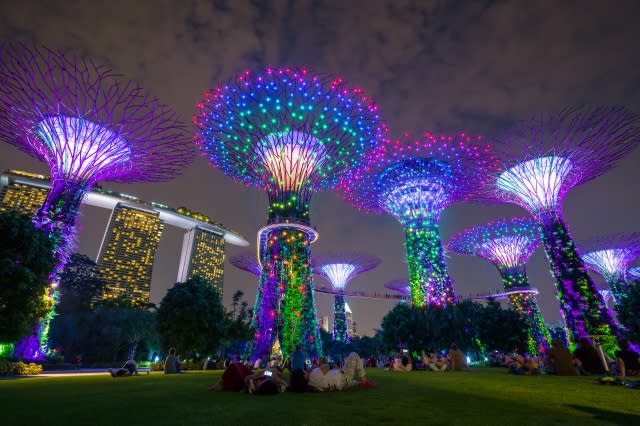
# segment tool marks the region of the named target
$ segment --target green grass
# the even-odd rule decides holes
[[[238,393],[207,392],[207,387],[219,378],[220,372],[207,372],[170,376],[156,374],[114,379],[108,375],[0,380],[1,425],[105,425],[114,426],[137,425],[325,425],[337,424],[349,426],[362,424],[415,425],[429,424],[498,425],[588,425],[597,424],[640,425],[640,392],[623,387],[601,386],[594,377],[528,377],[508,375],[503,369],[477,369],[471,372],[457,373],[433,373],[429,372],[393,373],[377,370],[368,370],[368,374],[377,384],[371,389],[356,388],[341,392],[256,396]]]

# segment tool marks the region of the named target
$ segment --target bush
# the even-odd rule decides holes
[[[163,371],[164,369],[164,361],[159,361],[161,362],[155,362],[150,364],[150,371]]]
[[[181,368],[184,370],[202,370],[204,365],[204,360],[195,360],[187,359],[182,362]],[[164,371],[164,361],[160,361],[156,362],[150,364],[150,371]]]
[[[37,375],[42,372],[42,366],[38,364],[34,363],[24,363],[20,361],[18,362],[11,362],[4,360],[0,360],[0,376],[12,376]]]

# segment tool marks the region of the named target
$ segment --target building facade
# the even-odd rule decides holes
[[[12,210],[33,216],[36,212],[43,204],[49,192],[49,188],[44,185],[38,185],[34,183],[27,183],[26,180],[47,178],[46,176],[13,170],[0,176],[2,183],[0,190],[0,212]],[[21,177],[26,178],[23,183]]]
[[[157,248],[164,226],[157,212],[118,203],[112,211],[111,217],[100,248],[97,261],[101,276],[105,283],[105,290],[100,298],[108,300],[124,299],[133,303],[149,303],[153,265]]]
[[[185,233],[184,237],[177,281],[182,283],[195,276],[199,276],[208,281],[218,289],[221,296],[223,292],[224,266],[225,255],[224,246],[224,236],[218,233],[197,226]]]

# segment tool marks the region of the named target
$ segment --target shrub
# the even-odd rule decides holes
[[[27,364],[20,361],[18,362],[11,362],[4,360],[0,360],[0,375],[14,375],[18,376],[29,375],[39,375],[42,371],[42,367],[40,364],[32,363]]]

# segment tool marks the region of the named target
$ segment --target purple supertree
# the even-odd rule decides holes
[[[627,271],[632,263],[640,256],[640,232],[628,234],[616,234],[605,237],[591,239],[578,243],[578,248],[587,267],[602,275],[609,286],[611,290],[611,295],[616,306],[617,307],[626,296],[629,284],[628,282]]]
[[[193,151],[187,134],[174,113],[156,99],[145,94],[141,88],[105,67],[84,59],[42,48],[31,49],[22,45],[6,43],[0,47],[0,138],[48,164],[51,177],[51,187],[47,199],[34,217],[35,226],[46,230],[55,243],[56,266],[50,277],[52,284],[51,297],[55,297],[56,278],[67,262],[74,245],[75,226],[81,201],[85,195],[99,180],[132,181],[158,181],[170,179],[180,172],[191,160]],[[29,337],[20,347],[41,358],[46,342],[46,330],[49,320],[41,323],[38,339]]]
[[[501,276],[504,289],[509,292],[515,292],[509,295],[509,300],[512,308],[526,320],[528,327],[528,345],[529,353],[535,355],[543,348],[547,348],[550,341],[550,336],[534,295],[527,292],[516,292],[520,290],[531,290],[526,272],[526,264],[531,255],[540,244],[540,232],[538,223],[534,219],[523,217],[516,217],[495,221],[484,225],[471,228],[460,233],[451,238],[447,244],[447,248],[460,254],[478,256],[492,263],[498,270]]]
[[[631,276],[633,279],[640,280],[640,266],[635,267],[631,268],[630,268],[627,272],[629,276]]]
[[[260,277],[262,273],[262,268],[258,261],[258,257],[256,253],[248,251],[249,252],[244,252],[234,255],[229,258],[229,262],[236,267],[240,269],[250,273],[258,277]]]
[[[409,280],[405,279],[397,279],[386,282],[384,285],[385,288],[398,292],[405,296],[410,297],[411,295],[411,286]]]
[[[421,307],[427,304],[447,304],[455,301],[455,294],[446,264],[439,231],[439,220],[444,209],[452,204],[468,199],[478,190],[497,167],[497,161],[490,152],[490,146],[482,142],[480,138],[472,138],[463,133],[453,136],[437,136],[427,133],[417,141],[406,134],[402,140],[389,140],[368,157],[368,161],[361,167],[344,176],[339,187],[341,196],[363,211],[392,214],[405,229],[407,258],[411,288],[411,298],[414,305]]]
[[[313,275],[310,263],[310,244],[317,239],[317,232],[310,227],[309,202],[313,192],[334,188],[340,176],[348,170],[359,165],[363,156],[384,140],[387,128],[380,120],[376,105],[361,90],[346,87],[343,80],[317,75],[305,69],[287,68],[269,69],[259,74],[246,72],[236,79],[205,94],[193,121],[198,130],[197,144],[213,166],[244,184],[266,190],[269,202],[268,225],[259,232],[259,259],[262,269],[252,324],[256,330],[254,354],[269,353],[277,339],[286,354],[302,343],[309,354],[319,354],[321,349],[313,292]]]
[[[364,253],[332,252],[314,256],[312,264],[314,272],[327,280],[338,294],[334,294],[333,340],[348,343],[350,339],[347,329],[347,318],[345,308],[345,303],[344,294],[339,294],[345,290],[347,284],[358,275],[375,268],[380,264],[381,260],[374,256]]]
[[[537,117],[517,123],[499,144],[503,165],[501,171],[493,177],[486,194],[495,200],[518,204],[531,213],[542,226],[544,246],[555,278],[558,297],[563,315],[572,340],[588,335],[603,336],[609,350],[614,349],[613,336],[619,333],[611,312],[607,309],[587,272],[583,261],[576,252],[575,245],[562,216],[562,205],[564,198],[572,188],[601,175],[614,166],[616,162],[634,149],[640,141],[640,129],[636,115],[621,107],[577,107],[563,110],[559,113]]]

